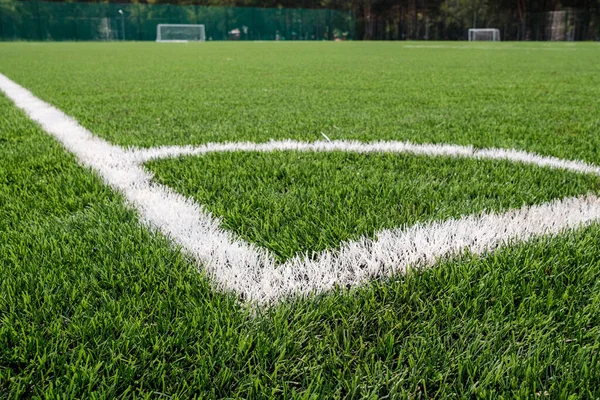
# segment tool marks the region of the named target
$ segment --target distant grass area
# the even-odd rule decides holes
[[[290,151],[271,153],[215,153],[207,155],[154,161],[148,164],[158,181],[194,199],[223,220],[223,227],[234,231],[242,238],[269,249],[282,261],[299,253],[310,254],[337,247],[341,242],[367,235],[372,237],[376,231],[434,220],[440,220],[486,211],[499,211],[547,201],[556,198],[577,195],[600,189],[600,178],[508,162],[391,154],[319,153]]]
[[[362,43],[206,43],[198,44],[112,43],[0,43],[0,71],[60,108],[97,134],[121,145],[153,146],[161,144],[194,144],[215,141],[267,141],[271,139],[291,138],[308,141],[322,140],[321,131],[333,139],[357,139],[363,141],[386,139],[471,144],[478,146],[514,147],[567,158],[577,158],[600,164],[600,65],[598,61],[600,46],[596,43],[440,43],[418,42]]]
[[[483,258],[466,255],[461,260],[445,261],[435,268],[369,284],[364,287],[286,303],[255,315],[240,307],[233,297],[215,292],[207,280],[168,241],[140,226],[134,213],[126,208],[121,197],[111,191],[0,95],[0,369],[0,398],[9,398],[211,398],[454,398],[458,397],[509,398],[567,397],[592,398],[600,396],[600,227],[593,226],[580,231],[507,248]]]

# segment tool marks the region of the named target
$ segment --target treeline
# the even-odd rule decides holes
[[[464,40],[470,27],[480,28],[491,27],[501,29],[502,40],[598,40],[600,36],[600,0],[402,0],[133,0],[132,3],[164,4],[246,7],[279,8],[331,9],[351,12],[356,22],[356,31],[352,36],[357,39],[400,40],[404,39],[421,40]],[[123,3],[127,0],[114,0],[113,2]]]
[[[176,22],[183,20],[209,24],[215,40],[229,40],[231,30],[240,30],[248,40],[273,40],[280,37],[288,39],[317,40],[349,39],[358,40],[466,40],[468,28],[499,28],[502,40],[600,40],[600,0],[221,0],[113,0],[93,2],[92,1],[55,1],[56,6],[92,6],[84,3],[97,3],[98,7],[113,7],[119,4],[131,10],[125,18],[125,23],[132,26],[125,37],[136,40],[151,40],[156,20]],[[16,0],[0,0],[0,40],[4,31],[5,40],[24,38],[28,34],[48,40],[57,40],[58,33],[47,33],[55,18],[59,20],[56,11],[41,11],[40,7],[14,7]],[[28,13],[32,14],[31,20],[38,24],[39,36],[27,31],[23,16]],[[65,11],[73,21],[73,29],[77,30],[77,25],[88,11]],[[106,29],[116,36],[120,26],[113,26],[117,22],[111,17]],[[97,22],[90,22],[93,26],[84,30],[97,34]],[[130,38],[131,31],[139,33]],[[115,13],[106,11],[108,17]]]

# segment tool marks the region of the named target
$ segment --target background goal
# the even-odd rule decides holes
[[[205,41],[205,26],[198,24],[158,24],[157,27],[156,42],[177,42],[200,41]]]
[[[491,28],[479,29],[481,28],[472,28],[468,30],[468,41],[500,41],[500,33],[499,29]]]

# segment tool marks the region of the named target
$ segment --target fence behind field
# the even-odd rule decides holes
[[[79,3],[0,0],[0,40],[67,41],[136,40],[147,41],[156,40],[156,28],[159,23],[184,24],[205,24],[207,40],[319,40],[352,39],[355,31],[355,22],[351,12],[319,9],[254,8],[198,6],[182,6],[166,4],[135,4]]]
[[[0,40],[69,41],[126,40],[155,40],[157,24],[205,24],[207,40],[343,40],[348,39],[387,40],[466,40],[469,27],[500,29],[501,40],[600,40],[600,6],[584,10],[568,8],[555,11],[522,14],[511,8],[504,10],[489,8],[468,7],[456,0],[446,1],[438,8],[417,7],[417,2],[399,0],[381,10],[354,7],[350,10],[225,7],[160,4],[126,4],[0,0]]]
[[[500,30],[501,40],[518,41],[567,41],[600,40],[600,6],[590,10],[567,8],[555,11],[519,14],[516,10],[472,10],[458,6],[447,8],[455,2],[446,0],[443,8],[426,13],[414,7],[392,7],[384,13],[371,14],[364,18],[357,17],[357,36],[365,39],[382,40],[467,40],[469,28],[496,28]]]

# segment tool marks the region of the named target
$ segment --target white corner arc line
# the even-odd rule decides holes
[[[82,164],[98,172],[107,184],[120,191],[137,210],[144,223],[160,230],[196,258],[200,266],[221,289],[233,291],[246,300],[266,305],[287,297],[326,291],[338,286],[352,286],[362,284],[369,279],[401,273],[412,267],[433,265],[438,258],[459,254],[466,250],[476,255],[488,252],[509,241],[522,241],[541,235],[558,233],[569,228],[576,228],[600,219],[600,199],[592,194],[564,199],[505,212],[466,216],[441,222],[418,224],[407,228],[380,231],[374,239],[365,238],[342,244],[339,250],[321,252],[314,260],[299,255],[278,266],[268,251],[238,239],[231,233],[222,229],[219,221],[199,205],[166,187],[152,182],[152,176],[141,164],[149,159],[187,154],[202,154],[214,151],[274,151],[278,150],[387,152],[507,160],[600,175],[599,167],[580,161],[563,160],[515,150],[490,149],[476,150],[468,146],[416,144],[399,142],[360,143],[339,141],[310,143],[287,141],[264,143],[236,143],[210,144],[194,147],[165,147],[141,150],[121,148],[95,136],[61,111],[38,98],[0,73],[0,89],[33,120],[75,154]]]
[[[263,143],[244,142],[226,143],[212,143],[196,146],[164,146],[142,149],[132,148],[128,149],[129,156],[139,163],[143,163],[155,159],[169,158],[190,155],[200,155],[217,152],[265,152],[282,151],[327,152],[340,151],[362,153],[405,153],[418,155],[457,157],[494,160],[502,160],[527,164],[555,169],[560,169],[578,173],[600,175],[600,167],[582,161],[561,159],[556,157],[544,156],[520,150],[491,148],[487,149],[477,149],[470,146],[463,146],[451,144],[417,144],[409,142],[387,141],[372,142],[368,143],[356,141],[344,140],[305,142],[290,140],[282,140]]]

